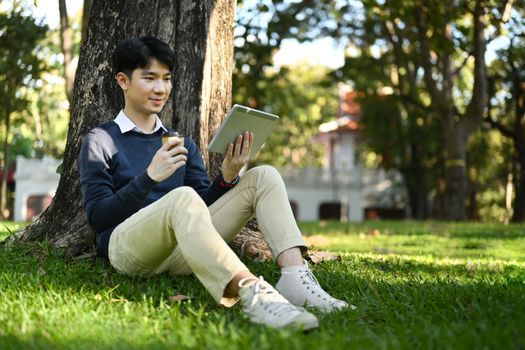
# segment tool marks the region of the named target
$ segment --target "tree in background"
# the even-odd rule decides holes
[[[506,175],[511,173],[516,193],[514,199],[512,221],[521,222],[525,220],[525,75],[523,71],[525,64],[525,6],[521,3],[517,3],[513,11],[509,11],[509,21],[503,29],[506,33],[508,40],[508,47],[498,50],[496,60],[489,66],[489,82],[490,112],[486,119],[487,123],[511,143],[512,147],[509,158],[504,164],[503,181],[506,181]]]
[[[44,58],[38,54],[41,43],[48,31],[47,26],[37,22],[32,16],[26,15],[23,7],[13,4],[13,9],[8,13],[0,13],[0,45],[3,51],[0,60],[0,91],[1,117],[4,123],[3,162],[3,169],[0,194],[0,213],[5,219],[9,216],[7,212],[7,181],[9,166],[8,158],[10,145],[12,141],[12,114],[27,109],[29,104],[27,87],[33,86],[45,69]]]
[[[334,5],[332,1],[324,0],[309,0],[297,2],[261,0],[263,1],[251,2],[239,1],[235,32],[235,49],[234,58],[235,64],[233,82],[234,89],[238,95],[243,97],[248,105],[253,108],[260,108],[261,101],[265,100],[266,94],[270,93],[264,84],[258,84],[259,81],[267,81],[280,78],[277,74],[268,74],[268,70],[273,68],[273,56],[282,45],[283,40],[291,38],[303,42],[315,39],[324,33],[323,29],[327,20],[334,25],[330,20]]]
[[[272,71],[268,70],[266,76],[255,84],[260,88],[266,90],[264,98],[259,100],[260,107],[280,116],[280,120],[274,131],[269,137],[255,162],[270,164],[280,167],[294,168],[310,166],[320,166],[323,154],[321,145],[311,141],[319,132],[319,125],[336,117],[338,109],[337,84],[326,84],[326,76],[329,69],[322,67],[313,67],[306,63],[300,63],[294,66],[285,67]],[[244,99],[236,92],[233,97],[241,103]]]
[[[360,97],[362,116],[361,121],[364,145],[373,154],[379,155],[376,160],[377,164],[386,169],[397,169],[402,175],[408,196],[409,216],[415,219],[426,219],[431,216],[430,195],[441,174],[435,169],[439,169],[443,161],[439,151],[441,146],[440,139],[440,125],[431,114],[426,114],[413,106],[407,104],[398,96],[369,92]]]
[[[385,3],[380,7],[375,7],[365,1],[361,16],[353,15],[346,18],[348,7],[343,7],[339,10],[345,14],[340,16],[349,20],[362,17],[361,22],[355,20],[343,25],[343,31],[352,37],[350,50],[345,60],[344,66],[334,72],[334,78],[351,79],[355,90],[359,91],[358,100],[361,105],[361,121],[364,145],[376,164],[386,169],[396,169],[402,174],[408,195],[410,218],[425,219],[430,216],[430,194],[442,174],[437,170],[444,162],[439,148],[443,145],[439,121],[428,105],[428,101],[420,72],[422,68],[418,58],[415,34],[413,28],[408,25],[402,26],[394,24],[403,15],[401,6],[387,7]]]
[[[453,5],[440,1],[390,1],[364,0],[359,2],[362,7],[361,15],[348,15],[356,5],[356,1],[345,1],[339,8],[339,32],[350,38],[350,53],[355,45],[377,59],[376,63],[390,65],[392,87],[409,114],[423,120],[435,118],[439,121],[441,134],[443,153],[435,155],[436,159],[444,157],[444,167],[437,172],[442,172],[444,181],[443,206],[443,218],[457,220],[466,219],[465,205],[467,198],[467,147],[470,136],[479,126],[486,112],[487,97],[486,88],[487,82],[485,60],[487,34],[499,25],[507,2],[461,0],[455,1]],[[392,57],[387,62],[379,60],[385,55]]]
[[[425,86],[430,98],[430,106],[441,120],[445,145],[445,167],[444,171],[445,183],[443,218],[451,220],[466,220],[465,204],[467,200],[468,182],[466,167],[467,144],[470,136],[479,126],[484,116],[487,99],[486,86],[486,68],[485,61],[486,43],[485,32],[487,24],[485,3],[481,0],[463,2],[458,6],[450,6],[441,2],[418,2],[408,10],[417,30],[418,40],[418,50],[424,71]],[[463,70],[466,66],[461,63],[461,58],[465,63],[474,60],[470,68],[473,81],[471,88],[461,86],[462,78]],[[470,97],[462,96],[461,101],[453,96],[457,89],[470,92]],[[472,25],[461,25],[466,22],[465,13],[470,18]]]
[[[303,62],[294,67],[274,67],[273,57],[286,39],[295,39],[301,42],[310,41],[326,33],[325,26],[335,28],[335,24],[331,20],[334,7],[333,1],[319,0],[312,0],[297,2],[273,1],[265,0],[256,2],[239,1],[235,33],[235,43],[233,80],[234,102],[265,110],[281,117],[278,129],[271,135],[255,161],[267,163],[277,166],[299,167],[319,164],[322,155],[319,147],[311,142],[312,137],[317,133],[319,124],[337,116],[337,93],[336,84],[327,78],[328,70],[321,67],[312,67]]]

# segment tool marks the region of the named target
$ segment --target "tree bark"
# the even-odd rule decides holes
[[[418,220],[423,220],[427,219],[429,215],[428,194],[428,190],[426,184],[424,183],[424,179],[420,178],[409,179],[408,177],[413,177],[414,173],[406,174],[406,175],[402,173],[404,177],[408,195],[410,211],[410,218]]]
[[[231,75],[233,67],[233,29],[235,9],[235,1],[223,0],[207,1],[179,0],[134,1],[116,0],[112,1],[94,0],[87,36],[82,45],[74,88],[70,122],[62,173],[56,194],[50,206],[36,221],[12,238],[10,242],[47,241],[57,248],[64,248],[69,255],[75,256],[92,250],[94,235],[87,223],[83,209],[77,164],[77,158],[81,145],[83,135],[96,126],[114,118],[123,105],[123,99],[111,69],[111,56],[116,44],[126,37],[144,35],[156,36],[170,44],[175,51],[176,63],[173,94],[160,116],[166,126],[174,126],[185,135],[192,136],[199,143],[212,175],[218,173],[220,158],[207,156],[207,146],[210,136],[215,132],[231,103]]]
[[[466,209],[465,205],[468,191],[468,182],[466,170],[466,137],[463,136],[462,131],[456,124],[449,123],[444,129],[445,133],[444,137],[445,141],[445,158],[446,156],[444,175],[445,181],[444,204],[444,210],[443,214],[445,219],[450,220],[466,220]]]

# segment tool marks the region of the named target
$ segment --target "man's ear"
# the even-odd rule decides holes
[[[127,75],[122,72],[119,72],[116,76],[116,78],[118,85],[122,88],[123,92],[126,92],[128,88],[130,79],[129,78]]]

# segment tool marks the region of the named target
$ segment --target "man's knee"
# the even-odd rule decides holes
[[[262,165],[253,168],[247,171],[246,175],[249,173],[253,173],[253,175],[255,175],[259,178],[270,181],[282,181],[282,178],[280,174],[277,169],[272,166],[268,165]]]
[[[172,190],[167,195],[170,199],[172,203],[185,202],[202,202],[204,203],[202,199],[196,191],[192,188],[188,186],[183,186]]]

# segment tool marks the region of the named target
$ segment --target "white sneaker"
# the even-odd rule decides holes
[[[309,268],[305,260],[303,266],[284,268],[282,275],[276,286],[277,290],[294,305],[312,307],[324,312],[330,312],[344,309],[349,306],[347,302],[334,298],[321,288],[317,280]],[[352,310],[356,307],[352,305]]]
[[[245,313],[250,318],[252,322],[276,328],[291,326],[306,330],[319,327],[319,324],[316,316],[308,312],[304,309],[293,305],[281,295],[269,284],[261,277],[257,279],[244,279],[239,282],[239,295]]]

